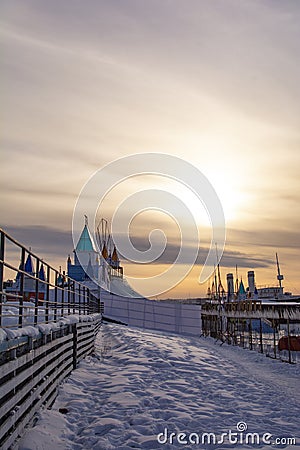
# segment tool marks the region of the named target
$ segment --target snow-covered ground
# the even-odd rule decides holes
[[[52,409],[43,411],[36,425],[27,431],[19,446],[19,450],[93,449],[97,450],[162,449],[184,448],[189,449],[300,448],[300,418],[299,365],[290,365],[251,351],[225,345],[221,347],[211,339],[178,336],[115,325],[103,325],[97,337],[95,354],[85,359],[62,386],[58,397]],[[288,438],[296,438],[297,445],[285,444]],[[250,443],[260,441],[259,445],[246,444],[246,433]],[[216,444],[213,435],[209,437],[204,433],[214,433]],[[276,438],[283,439],[280,445]],[[229,433],[222,438],[222,433]]]

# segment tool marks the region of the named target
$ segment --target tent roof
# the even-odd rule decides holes
[[[79,239],[76,247],[76,251],[80,251],[95,252],[97,251],[88,227],[86,223]]]
[[[117,261],[115,262],[119,261],[118,255],[117,252],[115,245],[114,248],[112,255],[112,261]]]
[[[44,281],[45,281],[45,274],[44,267],[42,264],[39,271],[39,280]]]
[[[241,280],[239,288],[239,294],[246,294],[246,291],[244,287],[243,281]]]
[[[28,274],[32,274],[34,273],[33,268],[32,259],[30,254],[29,254],[25,263],[25,272],[30,273]]]

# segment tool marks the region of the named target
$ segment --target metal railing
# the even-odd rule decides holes
[[[91,293],[88,287],[54,268],[8,234],[0,228],[0,326],[7,328],[17,328],[29,325],[35,325],[39,323],[47,323],[58,320],[62,315],[101,313],[100,299]],[[29,260],[30,272],[26,265]],[[19,267],[15,264],[19,260]],[[13,278],[6,281],[5,278]]]

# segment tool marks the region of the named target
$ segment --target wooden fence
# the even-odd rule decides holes
[[[22,435],[25,427],[31,422],[38,410],[42,407],[49,407],[54,402],[59,384],[77,365],[80,360],[93,351],[95,336],[99,330],[101,323],[99,318],[93,321],[75,323],[64,327],[47,335],[41,334],[34,338],[28,336],[8,341],[6,351],[2,353],[2,363],[0,367],[0,437],[1,449],[5,450],[11,448],[18,437]]]

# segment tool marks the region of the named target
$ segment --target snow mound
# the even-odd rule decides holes
[[[14,339],[25,336],[33,337],[38,337],[40,333],[47,335],[51,334],[51,332],[56,331],[65,326],[81,322],[93,321],[101,319],[101,314],[95,314],[83,316],[77,314],[59,318],[58,322],[51,322],[47,324],[39,323],[35,326],[30,325],[20,328],[15,328],[15,329],[4,327],[0,329],[0,343],[5,340],[9,340]]]
[[[33,326],[28,326],[21,328],[13,330],[14,329],[4,328],[8,340],[13,339],[15,339],[19,337],[26,336],[33,337],[37,337],[39,334],[39,329]]]
[[[43,334],[48,335],[52,333],[50,332],[56,331],[60,329],[59,325],[57,323],[51,322],[52,323],[44,324],[38,324],[37,327],[39,331]]]
[[[0,328],[0,343],[1,343],[6,340],[7,340],[7,332],[2,328]]]

